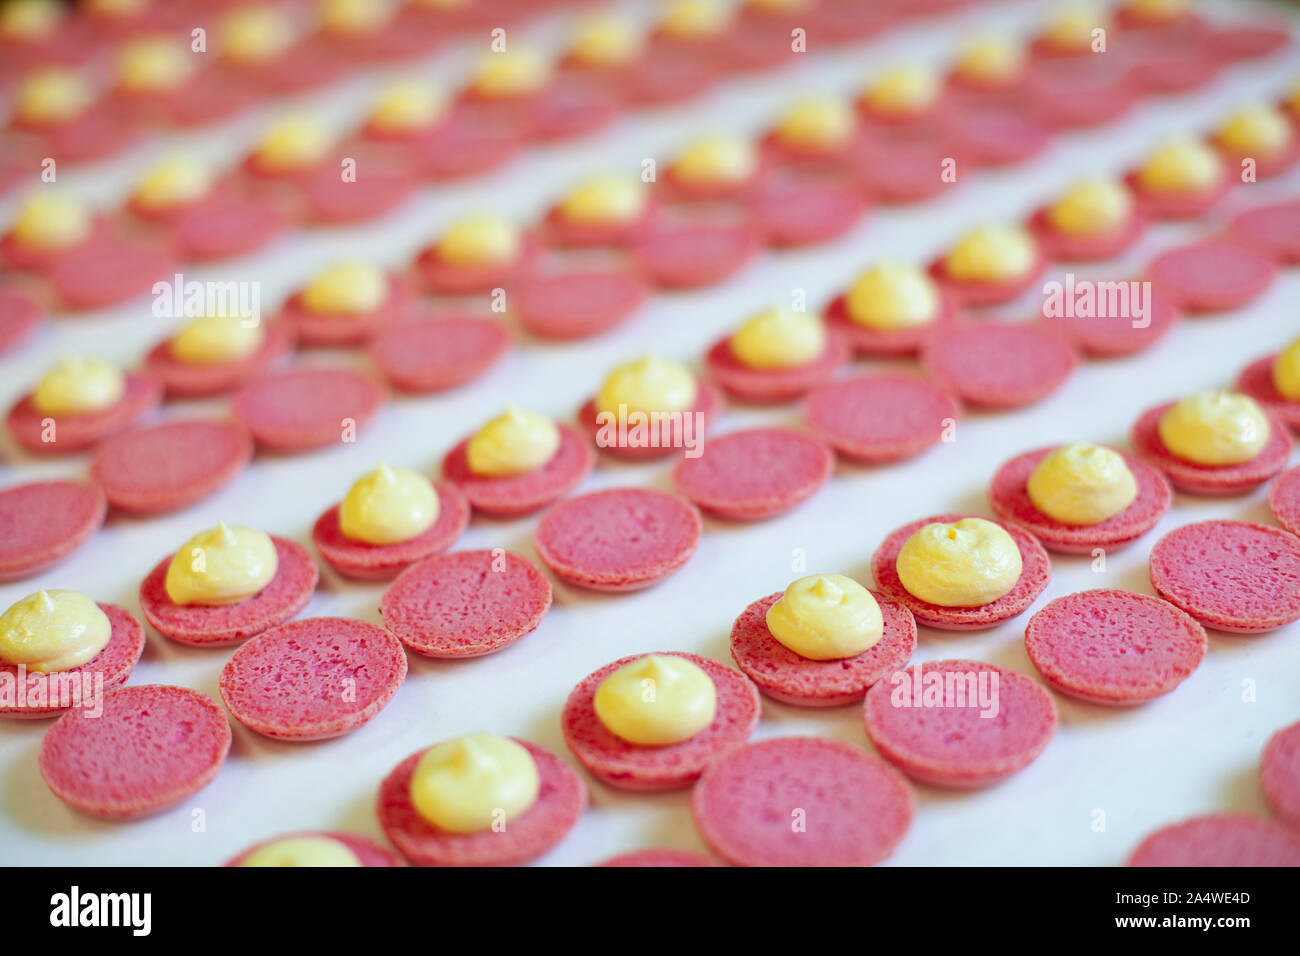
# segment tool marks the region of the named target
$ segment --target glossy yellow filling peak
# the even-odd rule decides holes
[[[527,749],[512,739],[490,733],[472,733],[445,741],[430,748],[419,760],[410,781],[410,798],[417,812],[425,821],[441,830],[456,833],[472,833],[495,829],[507,831],[512,823],[536,803],[540,790],[540,776],[534,759]]]
[[[539,469],[554,457],[560,446],[560,433],[554,422],[545,416],[509,405],[503,413],[484,424],[469,441],[465,451],[469,468],[474,474],[490,477],[503,477],[529,473]]]
[[[87,413],[106,409],[116,404],[124,396],[126,385],[125,376],[117,366],[99,359],[79,356],[68,356],[48,370],[32,394],[32,403],[39,412],[51,415]]]
[[[896,560],[896,569],[903,587],[916,598],[931,604],[947,607],[976,607],[991,603],[1011,591],[1019,579],[1022,569],[1022,559],[1014,539],[999,525],[981,518],[965,518],[951,523],[934,522],[921,527],[905,542]]]
[[[678,412],[688,410],[694,406],[698,393],[698,388],[695,378],[683,364],[649,355],[616,367],[607,377],[595,399],[596,410],[617,415],[621,405],[627,413]]]
[[[73,591],[42,589],[21,599],[0,615],[0,662],[15,666],[21,665],[31,672],[50,673],[74,669],[94,659],[111,640],[111,624],[105,613],[88,597]]]
[[[862,653],[879,642],[883,634],[883,619],[879,604],[871,593],[855,580],[839,574],[815,574],[797,580],[788,586],[780,599],[769,608],[766,614],[766,623],[771,634],[781,644],[802,657],[814,660],[831,660],[852,657]]]
[[[339,516],[340,529],[344,536],[353,540],[379,545],[394,544],[417,537],[434,525],[440,512],[439,498],[429,479],[411,469],[389,466],[381,462],[375,470],[364,475],[354,483],[340,505]]]
[[[1255,459],[1268,443],[1271,431],[1268,419],[1257,403],[1248,396],[1223,390],[1197,393],[1177,402],[1163,414],[1158,423],[1158,434],[1166,449],[1177,457],[1193,463],[1212,466],[1238,464]]]
[[[256,529],[219,523],[216,527],[202,531],[191,538],[176,552],[167,569],[164,586],[170,601],[179,605],[222,606],[238,603],[254,596],[273,580],[278,570],[278,554],[270,536]]]
[[[1136,480],[1123,457],[1113,450],[1084,443],[1076,443],[1056,448],[1041,460],[1028,477],[1026,487],[1028,495],[1035,508],[1052,519],[1068,525],[1087,526],[1099,524],[1127,509],[1137,497]]]
[[[712,679],[697,665],[683,658],[667,655],[649,654],[624,665],[607,676],[597,688],[593,702],[595,713],[605,728],[622,740],[642,746],[662,746],[680,742],[696,735],[712,723],[716,713],[716,691]]]

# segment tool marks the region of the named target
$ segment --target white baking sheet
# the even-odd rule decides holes
[[[237,724],[230,759],[213,784],[178,808],[140,822],[111,824],[76,814],[52,796],[37,773],[37,752],[48,722],[0,721],[0,862],[34,864],[215,864],[257,840],[299,828],[341,829],[383,839],[372,809],[377,783],[404,755],[448,736],[478,729],[518,735],[567,755],[558,729],[561,704],[576,680],[620,655],[664,649],[688,650],[728,662],[728,627],[747,603],[789,583],[795,549],[806,552],[808,569],[845,572],[869,583],[869,556],[887,531],[913,518],[953,510],[986,511],[984,486],[998,464],[1021,450],[1070,439],[1122,444],[1137,413],[1162,399],[1232,381],[1242,364],[1299,334],[1300,270],[1290,270],[1265,298],[1238,314],[1186,321],[1153,351],[1127,360],[1088,363],[1058,392],[1032,409],[963,419],[956,443],[887,469],[839,466],[829,486],[793,514],[749,526],[709,522],[699,552],[681,572],[646,593],[601,597],[558,586],[555,605],[537,632],[503,653],[461,664],[412,657],[409,678],[390,705],[366,727],[339,740],[295,746],[261,739]],[[115,516],[89,545],[50,574],[0,587],[0,608],[39,586],[75,588],[138,613],[137,585],[154,563],[197,530],[224,519],[307,541],[315,517],[378,459],[434,471],[447,447],[508,401],[568,418],[611,365],[649,350],[694,362],[717,336],[751,311],[801,288],[819,306],[865,264],[881,256],[928,259],[964,228],[981,220],[1020,216],[1079,174],[1121,170],[1167,132],[1201,130],[1237,103],[1275,96],[1300,74],[1300,58],[1291,53],[1228,71],[1209,91],[1143,105],[1119,125],[1062,137],[1041,159],[1004,172],[978,173],[933,202],[877,212],[850,236],[807,252],[768,255],[721,288],[657,298],[634,322],[597,340],[564,345],[525,341],[500,368],[469,387],[445,396],[396,399],[355,444],[292,458],[262,455],[227,489],[187,511],[140,522]],[[1038,761],[1000,786],[968,794],[918,787],[915,822],[891,864],[1117,864],[1147,830],[1194,813],[1219,810],[1265,812],[1256,777],[1259,750],[1271,732],[1300,718],[1300,623],[1254,638],[1213,633],[1203,666],[1173,694],[1138,709],[1111,711],[1059,698],[1061,730]],[[734,82],[692,107],[624,119],[600,137],[535,152],[487,179],[425,193],[398,214],[364,228],[303,234],[245,262],[186,272],[188,278],[258,279],[266,303],[276,302],[315,268],[345,254],[402,264],[455,213],[489,207],[528,218],[583,172],[631,166],[707,130],[755,130],[783,104],[806,91],[851,88],[877,67],[905,58],[940,62],[976,29],[1002,24],[1024,33],[1051,4],[1019,1],[945,17],[852,50],[811,53],[792,71]],[[591,810],[542,864],[582,865],[641,846],[703,848],[689,815],[687,792],[633,796],[591,782]],[[7,406],[52,360],[73,350],[132,364],[170,327],[144,302],[94,315],[58,319],[0,362],[0,402]],[[1053,556],[1054,580],[1039,600],[1106,585],[1149,593],[1146,556],[1156,537],[1184,523],[1213,517],[1269,521],[1263,491],[1219,501],[1180,497],[1156,530],[1095,574],[1086,560]],[[1023,650],[1024,615],[993,630],[958,636],[922,628],[917,659],[972,656],[1037,676]],[[153,634],[132,683],[166,682],[217,695],[218,674],[229,652],[187,649]],[[765,700],[757,735],[820,734],[868,747],[857,707],[807,711]],[[382,585],[347,584],[327,570],[305,615],[345,615],[375,622]],[[107,200],[120,198],[143,159],[166,148],[159,142],[112,162],[64,176],[65,186]],[[473,522],[460,547],[509,547],[535,560],[530,519]],[[217,158],[239,155],[268,113],[175,141]],[[48,461],[22,460],[5,437],[1,483],[83,474],[85,457]],[[584,490],[630,483],[667,487],[669,463],[628,466],[603,459]],[[358,114],[376,75],[306,100],[343,125]],[[1135,268],[1161,248],[1213,227],[1197,224],[1156,227],[1127,259]],[[798,421],[798,408],[730,409],[719,429]],[[1240,189],[1225,208],[1298,192],[1300,175]],[[472,51],[458,49],[419,67],[423,75],[455,77]],[[1236,16],[1274,9],[1233,2],[1213,8]],[[537,33],[554,36],[554,19]]]

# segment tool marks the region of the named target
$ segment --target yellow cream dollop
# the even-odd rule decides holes
[[[1024,230],[1017,226],[1007,225],[985,225],[976,228],[962,237],[945,258],[944,267],[948,275],[961,281],[992,282],[1016,279],[1031,271],[1037,259],[1037,249],[1033,238]]]
[[[1177,18],[1190,9],[1190,0],[1125,0],[1121,8],[1149,22],[1169,21]]]
[[[605,380],[595,399],[596,411],[617,414],[621,405],[629,413],[676,412],[688,410],[694,405],[698,391],[696,379],[684,365],[652,355],[648,355],[616,367]]]
[[[195,63],[187,47],[168,38],[150,37],[133,41],[125,45],[119,53],[117,65],[119,84],[123,89],[134,92],[148,92],[175,89],[195,72]]]
[[[21,599],[0,616],[0,662],[15,666],[21,665],[31,672],[49,673],[70,670],[93,660],[110,641],[111,623],[103,611],[88,597],[74,591],[42,589]]]
[[[1271,377],[1275,388],[1282,397],[1291,401],[1300,401],[1300,339],[1297,339],[1278,355],[1271,368]]]
[[[665,7],[658,24],[660,30],[666,35],[678,38],[691,39],[716,36],[722,33],[731,18],[731,8],[721,0],[670,0]]]
[[[630,743],[645,746],[663,746],[689,739],[712,724],[716,713],[716,690],[712,680],[700,666],[682,658],[668,655],[649,654],[623,665],[607,676],[599,685],[593,699],[594,710],[602,725],[614,735]]]
[[[258,146],[256,154],[260,163],[269,170],[287,171],[309,167],[323,159],[331,147],[332,141],[331,133],[321,124],[308,116],[288,116],[278,121],[269,128]]]
[[[603,176],[588,180],[570,192],[560,203],[560,213],[567,220],[584,223],[626,223],[637,219],[644,211],[646,204],[646,194],[644,186],[639,179],[615,176]]]
[[[237,315],[210,314],[192,319],[173,336],[170,343],[170,352],[179,361],[195,364],[213,364],[237,361],[255,353],[265,341],[266,332],[260,322],[254,322]]]
[[[372,107],[369,120],[374,129],[384,132],[397,133],[414,131],[429,128],[446,113],[447,99],[443,91],[426,81],[411,79],[393,83],[379,92]]]
[[[498,216],[487,214],[465,217],[452,224],[439,240],[437,247],[439,258],[448,263],[469,266],[509,262],[518,257],[522,248],[522,240],[518,228],[512,223]]]
[[[910,328],[926,324],[935,320],[940,312],[940,297],[937,287],[928,274],[912,265],[895,262],[881,262],[863,273],[856,279],[845,300],[846,311],[854,322],[876,329],[889,330]]]
[[[757,169],[758,163],[757,151],[749,141],[733,136],[709,136],[695,141],[679,154],[672,164],[673,175],[682,182],[693,184],[731,184],[744,182],[751,178]]]
[[[1236,152],[1264,157],[1275,156],[1285,151],[1295,134],[1292,124],[1279,110],[1266,105],[1253,105],[1239,109],[1230,115],[1214,134],[1218,142],[1227,149]]]
[[[418,814],[428,823],[441,830],[456,833],[484,832],[499,823],[508,829],[510,823],[535,804],[540,790],[540,779],[535,760],[525,747],[510,738],[488,733],[472,733],[445,741],[427,750],[417,764],[409,785],[410,798]]]
[[[248,854],[239,865],[243,867],[358,867],[362,865],[356,854],[340,841],[326,837],[290,837],[271,842]]]
[[[36,70],[22,79],[15,96],[15,115],[30,123],[55,124],[69,121],[78,117],[89,107],[94,98],[94,92],[84,77],[72,69],[61,67],[49,67]]]
[[[1014,539],[997,523],[978,518],[965,518],[951,523],[934,522],[921,527],[904,544],[896,560],[896,569],[903,587],[916,598],[931,604],[947,607],[976,607],[990,603],[1010,592],[1019,579],[1022,569],[1022,559]]]
[[[571,56],[579,63],[595,66],[612,66],[630,62],[640,54],[643,44],[642,35],[635,25],[624,18],[612,16],[604,16],[585,20],[578,27],[570,51]]]
[[[1043,32],[1044,38],[1056,49],[1080,52],[1090,50],[1093,42],[1092,31],[1099,28],[1109,30],[1110,24],[1108,15],[1099,6],[1092,4],[1071,4],[1060,9],[1047,24]]]
[[[767,610],[766,621],[770,633],[782,645],[804,658],[815,660],[831,660],[852,657],[862,653],[879,642],[883,634],[883,619],[879,604],[869,590],[851,578],[836,574],[815,574],[798,579],[787,587],[782,597]]]
[[[165,210],[183,206],[203,198],[211,191],[212,175],[208,167],[190,157],[177,155],[162,159],[148,170],[135,189],[133,199],[140,207],[150,210]]]
[[[238,603],[254,596],[273,580],[278,569],[278,556],[274,543],[266,533],[252,528],[219,523],[215,528],[207,529],[193,536],[177,551],[167,569],[164,586],[169,599],[176,605],[222,606]]]
[[[388,296],[388,280],[383,270],[371,264],[358,261],[345,261],[331,266],[315,275],[301,293],[302,304],[311,312],[322,315],[356,315],[372,312],[382,306]]]
[[[320,0],[320,15],[323,26],[329,31],[344,35],[363,35],[377,30],[392,18],[394,10],[391,0]]]
[[[1134,203],[1128,191],[1121,183],[1106,178],[1089,178],[1076,183],[1048,209],[1047,218],[1054,227],[1070,234],[1091,235],[1105,234],[1120,228],[1130,220]]]
[[[850,105],[838,97],[822,96],[803,100],[795,103],[781,115],[776,126],[776,135],[779,140],[797,146],[826,149],[838,147],[848,141],[857,126],[857,119]]]
[[[978,37],[963,48],[957,60],[956,71],[959,75],[982,83],[1003,83],[1011,80],[1019,74],[1022,69],[1024,60],[1023,50],[1019,43],[1006,36]]]
[[[487,422],[471,438],[465,450],[470,471],[478,475],[490,477],[505,477],[533,472],[551,460],[559,449],[560,434],[554,422],[544,415],[519,409],[509,404],[503,413]]]
[[[1199,140],[1191,139],[1172,139],[1161,144],[1151,153],[1138,171],[1138,179],[1145,188],[1155,192],[1178,193],[1209,189],[1218,183],[1224,174],[1223,163],[1218,154]]]
[[[916,65],[903,65],[888,70],[875,78],[863,94],[863,103],[875,113],[900,116],[922,112],[936,102],[940,92],[940,82],[932,70]]]
[[[1075,443],[1056,448],[1041,460],[1028,477],[1026,487],[1029,498],[1036,509],[1054,520],[1068,525],[1087,526],[1099,524],[1127,509],[1137,497],[1136,480],[1123,457],[1113,450],[1085,443]]]
[[[1211,466],[1237,464],[1255,459],[1269,441],[1271,429],[1268,419],[1257,403],[1248,396],[1226,391],[1206,391],[1189,396],[1177,402],[1164,413],[1158,422],[1158,434],[1166,449],[1178,458],[1198,464]]]
[[[99,359],[79,356],[70,356],[60,361],[47,371],[32,394],[32,403],[39,412],[51,415],[86,413],[106,409],[116,404],[125,393],[125,377],[117,366]]]
[[[293,26],[286,12],[271,4],[258,4],[238,8],[225,15],[219,24],[218,35],[222,56],[243,63],[261,63],[272,59],[288,49],[295,40]]]
[[[54,192],[42,192],[29,197],[21,207],[11,229],[11,234],[18,243],[27,248],[49,250],[69,248],[79,244],[90,236],[93,224],[92,216],[84,204],[65,194]]]
[[[42,40],[51,36],[59,26],[63,17],[64,5],[53,0],[14,0],[0,8],[0,36],[13,40],[30,42]]]
[[[763,311],[746,321],[730,338],[730,350],[742,363],[753,368],[764,369],[784,368],[804,365],[816,359],[824,353],[826,348],[826,332],[821,318],[814,314],[775,307]]]
[[[503,98],[531,95],[537,92],[549,82],[552,70],[550,62],[536,50],[525,48],[512,50],[490,53],[481,60],[471,80],[471,88],[481,96]]]
[[[436,522],[440,509],[438,496],[429,479],[410,469],[380,463],[375,470],[363,476],[354,483],[340,505],[339,516],[340,531],[350,539],[378,545],[394,544],[412,539],[427,531]]]

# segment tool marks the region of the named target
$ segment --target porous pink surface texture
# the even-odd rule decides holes
[[[1242,814],[1221,813],[1192,818],[1160,829],[1147,836],[1132,853],[1126,863],[1133,867],[1300,867],[1300,832],[1266,818]]]

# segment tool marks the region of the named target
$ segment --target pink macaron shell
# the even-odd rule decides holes
[[[44,310],[34,299],[15,290],[0,287],[0,355],[19,344],[29,336],[40,323]]]
[[[369,357],[390,385],[405,392],[424,393],[443,391],[463,385],[485,374],[505,356],[512,344],[512,336],[504,324],[492,318],[473,316],[437,316],[398,325],[380,334],[369,346]]]
[[[600,867],[625,868],[652,867],[714,867],[723,865],[715,859],[705,854],[687,850],[659,849],[647,849],[627,852],[607,859],[595,865]]]
[[[187,262],[209,262],[239,257],[259,250],[287,232],[292,224],[288,215],[274,204],[234,195],[223,195],[192,208],[175,219],[172,229],[178,255]]]
[[[655,203],[648,201],[642,211],[634,219],[623,221],[602,221],[588,222],[569,218],[559,206],[551,208],[546,214],[543,220],[544,233],[549,244],[561,247],[582,248],[612,246],[622,246],[635,242],[649,230],[658,217],[658,209]]]
[[[935,260],[930,269],[931,275],[944,291],[953,297],[959,306],[970,308],[978,308],[1008,303],[1018,298],[1036,284],[1045,267],[1045,260],[1040,256],[1024,275],[1011,279],[991,281],[983,280],[979,281],[957,279],[948,275],[943,258]]]
[[[527,741],[515,739],[535,760],[541,782],[536,802],[499,832],[491,829],[473,833],[454,833],[438,829],[422,818],[410,799],[409,786],[424,749],[404,759],[381,783],[377,803],[378,820],[388,839],[411,864],[419,866],[513,866],[531,861],[561,842],[587,808],[587,790],[579,775],[557,755]]]
[[[46,733],[39,754],[39,772],[55,796],[70,806],[88,815],[115,820],[135,819],[176,805],[208,785],[216,777],[228,754],[232,736],[226,716],[212,698],[191,689],[165,685],[141,685],[116,688],[103,696],[103,714],[83,709],[68,710]]]
[[[1109,358],[1129,355],[1151,347],[1164,337],[1179,321],[1180,315],[1169,300],[1153,291],[1148,297],[1145,325],[1135,326],[1133,317],[1122,315],[1091,316],[1074,314],[1045,317],[1043,321],[1047,327],[1059,333],[1075,348],[1092,357]],[[1115,313],[1126,311],[1120,307]]]
[[[1141,238],[1147,227],[1145,219],[1139,214],[1133,213],[1117,228],[1098,234],[1068,232],[1057,227],[1050,220],[1047,208],[1037,210],[1031,217],[1028,225],[1045,257],[1053,261],[1070,263],[1102,261],[1119,256]]]
[[[1279,263],[1291,265],[1300,263],[1300,199],[1253,207],[1237,215],[1230,223],[1229,230],[1232,238],[1261,251]]]
[[[1285,427],[1279,422],[1273,421],[1269,441],[1256,457],[1244,463],[1225,465],[1200,465],[1174,456],[1164,445],[1158,430],[1160,418],[1176,403],[1169,402],[1148,410],[1139,418],[1130,435],[1130,443],[1137,455],[1163,472],[1173,486],[1181,492],[1198,495],[1234,495],[1244,493],[1267,481],[1285,468],[1293,445]]]
[[[286,323],[277,321],[265,324],[265,336],[259,347],[249,355],[233,360],[213,362],[195,362],[181,360],[174,355],[170,338],[159,343],[145,356],[145,370],[163,384],[169,396],[181,398],[207,397],[234,391],[267,371],[281,358],[293,351],[295,340],[293,329]]]
[[[998,522],[1017,544],[1022,560],[1021,576],[1010,592],[990,603],[974,607],[948,607],[931,604],[914,597],[902,584],[896,568],[898,555],[906,541],[924,525],[932,523],[951,523],[967,517],[981,517],[962,514],[944,514],[914,521],[890,533],[872,556],[871,566],[877,587],[886,597],[899,603],[911,610],[918,623],[942,630],[974,630],[987,628],[1023,613],[1046,588],[1051,575],[1051,562],[1045,549],[1027,529],[1006,521]]]
[[[238,643],[289,620],[307,605],[318,583],[319,572],[307,549],[293,541],[271,535],[278,562],[276,574],[263,589],[251,597],[233,604],[212,606],[175,604],[168,595],[165,586],[167,571],[175,555],[170,555],[159,562],[140,585],[139,600],[143,616],[159,633],[176,642],[199,647],[220,647]]]
[[[1193,313],[1228,311],[1245,306],[1265,292],[1275,279],[1276,267],[1269,257],[1249,246],[1223,240],[1211,240],[1183,246],[1163,253],[1148,266],[1148,274],[1153,284],[1176,308]]]
[[[71,245],[52,248],[27,245],[19,241],[12,231],[0,236],[0,264],[15,272],[40,273],[48,274],[55,265],[68,255],[97,245],[114,241],[113,228],[108,218],[97,214],[91,221],[89,234],[82,240]]]
[[[55,414],[41,411],[35,405],[32,394],[25,395],[10,409],[7,418],[8,428],[15,441],[30,451],[46,454],[72,453],[86,449],[113,435],[122,432],[157,408],[163,397],[162,385],[151,375],[126,373],[124,377],[124,392],[112,406],[92,411]],[[42,440],[47,433],[52,433],[53,441]]]
[[[796,365],[773,368],[757,368],[747,365],[736,356],[731,346],[730,336],[718,340],[706,353],[704,364],[709,377],[731,396],[743,401],[754,403],[778,403],[798,398],[829,377],[849,360],[849,350],[843,336],[831,330],[827,335],[826,346],[821,355],[811,361]]]
[[[917,376],[904,374],[885,373],[855,377],[822,385],[809,395],[804,405],[804,417],[810,431],[843,457],[856,462],[880,464],[903,460],[919,454],[939,442],[944,432],[958,418],[959,408],[953,398]]]
[[[295,831],[267,839],[252,845],[225,863],[224,867],[240,867],[248,857],[267,846],[286,840],[295,839],[331,840],[341,844],[355,856],[362,867],[398,867],[404,864],[390,851],[371,840],[352,834],[333,831]]]
[[[1292,128],[1288,141],[1276,152],[1264,155],[1256,151],[1245,151],[1227,146],[1216,136],[1211,137],[1210,142],[1217,149],[1229,168],[1235,170],[1242,170],[1245,162],[1249,160],[1253,164],[1256,181],[1271,179],[1280,176],[1293,168],[1300,159],[1300,132]]]
[[[955,326],[932,337],[923,348],[922,363],[935,384],[973,405],[991,409],[1017,408],[1042,400],[1062,385],[1074,370],[1078,360],[1074,351],[1061,335],[1039,324],[1019,323],[971,323]]]
[[[523,327],[538,337],[561,341],[585,338],[599,334],[624,323],[644,307],[650,292],[638,277],[622,270],[603,270],[589,269],[526,277],[518,286],[514,296],[514,308]]]
[[[679,225],[669,225],[653,230],[636,244],[634,251],[637,267],[649,282],[659,287],[669,289],[691,289],[709,286],[724,281],[744,268],[758,253],[760,244],[752,229],[742,224],[701,222]]]
[[[915,802],[906,781],[888,765],[855,746],[821,737],[780,737],[749,744],[712,765],[691,794],[691,811],[698,830],[710,848],[729,863],[742,866],[868,866],[882,861],[892,853],[911,827]]]
[[[350,427],[359,432],[377,413],[385,400],[385,389],[370,376],[346,368],[301,367],[263,377],[246,386],[234,399],[233,412],[260,445],[274,451],[295,452],[307,451],[341,442],[344,429]]]
[[[410,650],[428,657],[457,659],[483,656],[501,650],[534,631],[552,604],[552,587],[544,575],[527,560],[510,552],[497,549],[453,552],[422,561],[404,570],[382,595],[380,613],[386,627]]]
[[[98,447],[91,461],[90,474],[115,509],[138,514],[157,514],[185,507],[213,494],[234,479],[249,464],[254,446],[248,431],[237,423],[215,420],[183,419],[122,433],[107,440]]]
[[[1058,446],[1051,446],[1024,453],[1013,458],[999,468],[990,485],[988,495],[992,511],[1000,519],[1018,524],[1032,533],[1049,550],[1062,553],[1087,554],[1096,549],[1118,548],[1132,543],[1155,526],[1172,505],[1172,490],[1161,472],[1133,456],[1120,453],[1136,481],[1137,494],[1133,502],[1121,512],[1097,524],[1089,525],[1071,525],[1060,522],[1039,511],[1034,505],[1027,492],[1027,481],[1038,464]]]
[[[413,168],[421,177],[435,181],[459,179],[486,173],[503,165],[516,156],[521,148],[523,132],[509,124],[495,122],[468,114],[463,110],[453,110],[446,120],[433,128],[416,135],[408,141]],[[367,129],[362,135],[371,135]]]
[[[367,724],[391,700],[407,675],[407,658],[401,644],[385,629],[365,622],[335,617],[299,619],[270,629],[248,641],[233,653],[221,671],[219,690],[226,707],[239,722],[260,735],[287,741],[316,741],[340,736]]]
[[[109,307],[146,295],[159,280],[170,277],[174,268],[173,256],[165,244],[117,237],[111,242],[94,243],[64,255],[51,267],[48,278],[53,295],[66,307],[73,310],[91,310]]]
[[[390,544],[372,544],[347,538],[342,532],[339,522],[339,505],[334,505],[322,514],[313,527],[312,540],[323,559],[339,574],[359,580],[381,580],[391,578],[413,564],[448,550],[468,526],[471,506],[458,489],[447,482],[435,483],[440,509],[434,524],[420,535],[407,541]]]
[[[1044,151],[1051,142],[1052,133],[1048,125],[1023,111],[994,107],[970,107],[955,112],[946,125],[945,133],[959,168],[1002,167],[1026,162]]]
[[[1226,175],[1218,182],[1204,189],[1189,191],[1160,191],[1149,189],[1135,172],[1125,176],[1125,182],[1133,193],[1140,213],[1149,219],[1168,220],[1185,220],[1198,218],[1205,214],[1225,196],[1230,189],[1231,181]]]
[[[1150,556],[1150,580],[1157,594],[1208,627],[1227,632],[1253,634],[1274,630],[1300,617],[1300,538],[1285,531],[1263,525],[1237,521],[1204,521],[1184,525],[1165,535],[1155,544]]]
[[[632,655],[602,667],[582,680],[570,693],[561,716],[564,739],[577,760],[597,779],[612,787],[625,790],[651,792],[685,788],[694,783],[709,766],[746,743],[758,723],[761,706],[757,687],[744,674],[706,658],[682,652],[661,652],[667,656],[681,657],[705,671],[715,685],[716,710],[713,722],[694,736],[677,743],[658,746],[638,745],[622,740],[606,728],[594,710],[594,697],[601,683],[614,671],[646,655]]]
[[[1034,681],[1024,675],[983,662],[970,660],[946,660],[918,664],[890,679],[878,682],[866,694],[863,715],[868,738],[884,758],[915,780],[937,787],[964,789],[984,787],[1020,771],[1039,756],[1054,736],[1058,722],[1057,709],[1050,694]],[[986,717],[982,701],[971,699],[971,678],[986,687],[997,714]],[[950,684],[947,677],[938,676],[940,703],[923,696],[930,687],[931,675],[957,674],[957,681]],[[919,675],[922,691],[914,687]]]
[[[881,639],[865,651],[853,657],[829,660],[815,660],[803,657],[777,641],[767,626],[766,613],[785,593],[777,592],[750,604],[733,623],[730,637],[731,653],[738,667],[769,697],[795,706],[814,707],[833,707],[861,700],[872,685],[905,666],[916,648],[917,632],[915,619],[905,607],[873,592],[882,613],[884,628]]]
[[[467,449],[471,438],[465,438],[448,452],[442,463],[444,477],[458,488],[477,512],[498,517],[516,517],[534,512],[563,497],[580,485],[590,473],[595,464],[595,453],[588,438],[571,426],[557,424],[560,444],[552,458],[539,468],[522,474],[507,476],[482,476],[471,472],[467,457]]]
[[[706,441],[699,457],[682,457],[671,473],[676,489],[703,511],[720,518],[735,520],[758,520],[785,513],[815,494],[829,479],[834,467],[834,456],[829,448],[815,437],[787,428],[757,428],[725,434]]]
[[[1237,381],[1237,391],[1254,399],[1264,407],[1273,417],[1294,431],[1300,431],[1300,399],[1289,399],[1279,393],[1273,380],[1273,367],[1278,355],[1272,354],[1260,358],[1251,363],[1241,372]]]
[[[703,523],[696,507],[676,495],[643,488],[614,488],[560,501],[543,515],[535,531],[535,545],[539,557],[556,575],[569,584],[593,590],[616,592],[637,590],[648,587],[680,569],[697,550]]]
[[[1300,723],[1295,723],[1274,733],[1265,747],[1261,757],[1260,772],[1260,785],[1271,808],[1287,824],[1300,830]]]
[[[40,572],[62,561],[88,541],[102,526],[107,508],[106,498],[95,484],[77,481],[43,481],[14,486],[0,490],[0,581],[18,580]]]
[[[306,218],[312,225],[342,227],[366,222],[388,215],[409,199],[419,185],[408,163],[377,157],[359,157],[355,180],[343,180],[338,167],[324,169],[308,178],[303,185]]]
[[[1273,516],[1282,527],[1294,534],[1300,535],[1300,466],[1284,472],[1275,479],[1270,487],[1267,501]]]
[[[812,179],[808,181],[776,182],[760,187],[749,199],[748,207],[754,226],[769,246],[780,248],[797,248],[832,241],[844,235],[861,221],[867,212],[867,205],[860,191],[842,183]]]
[[[867,139],[852,149],[846,158],[847,169],[855,182],[873,202],[889,204],[913,203],[928,199],[957,185],[945,177],[945,165],[951,158],[951,147],[941,136],[918,136],[914,137],[875,137]]]
[[[597,448],[611,455],[630,460],[644,460],[668,457],[681,446],[670,444],[633,445],[630,440],[635,434],[629,421],[628,426],[629,444],[620,445],[616,422],[611,425],[610,442],[602,442],[602,427],[598,420],[598,415],[593,399],[585,403],[579,412],[579,422],[591,436]],[[699,416],[705,433],[721,411],[723,403],[721,393],[709,383],[699,383],[695,403],[692,409],[681,414]],[[703,435],[701,431],[693,436],[697,441],[702,440]]]
[[[1126,866],[1135,867],[1300,867],[1300,832],[1266,818],[1244,814],[1220,813],[1196,817],[1164,827],[1148,835],[1129,856]]]
[[[76,694],[87,693],[87,697],[73,696],[65,699],[74,708],[81,707],[94,708],[89,699],[104,691],[122,684],[127,680],[142,655],[146,641],[143,627],[130,613],[114,605],[99,603],[98,607],[108,618],[110,625],[110,640],[95,658],[75,668],[50,674],[26,672],[24,691],[20,700],[16,698],[12,706],[0,705],[0,718],[37,719],[58,715],[71,708],[51,703],[51,698],[60,695],[59,683],[68,680],[83,682],[76,690]],[[15,684],[16,692],[17,670],[15,665],[0,663],[0,673]],[[74,693],[70,686],[66,693]]]
[[[507,286],[529,273],[541,249],[535,237],[527,236],[514,259],[501,263],[467,264],[450,263],[443,260],[436,243],[423,250],[414,261],[415,268],[429,290],[437,294],[455,296],[488,292],[495,288]]]
[[[1128,591],[1100,589],[1084,591],[1052,600],[1032,616],[1025,631],[1026,652],[1037,670],[1053,688],[1070,696],[1102,705],[1123,706],[1139,704],[1171,692],[1196,670],[1209,646],[1204,628],[1190,616],[1164,600]]]
[[[1287,47],[1293,42],[1290,28],[1284,23],[1239,23],[1213,27],[1208,41],[1225,57],[1232,59],[1248,60],[1263,59]]]
[[[295,330],[299,344],[308,347],[332,347],[362,345],[387,328],[412,318],[416,305],[415,290],[407,280],[392,275],[388,279],[388,292],[384,301],[375,309],[360,313],[338,314],[321,314],[312,311],[303,303],[301,293],[293,296],[285,303],[278,320],[287,324]]]
[[[941,293],[938,312],[931,320],[916,326],[894,329],[876,329],[854,320],[848,311],[846,295],[837,296],[827,307],[824,316],[828,329],[845,337],[858,354],[876,357],[910,356],[918,353],[929,338],[954,326],[958,319],[958,311],[952,297]]]

